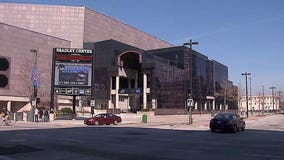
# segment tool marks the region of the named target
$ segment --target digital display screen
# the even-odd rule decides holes
[[[91,86],[91,64],[81,64],[63,63],[56,63],[55,70],[55,85],[66,86]]]

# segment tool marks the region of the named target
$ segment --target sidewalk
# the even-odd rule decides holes
[[[198,129],[206,130],[209,129],[209,123],[211,118],[212,118],[210,114],[192,114],[193,122],[190,126],[189,123],[189,115],[151,115],[151,114],[147,116],[147,123],[142,123],[142,114],[123,113],[118,116],[122,116],[122,121],[123,122],[114,127],[128,127],[148,128],[171,129],[193,130]],[[5,129],[41,129],[58,128],[81,127],[87,127],[83,123],[83,120],[56,120],[49,122],[24,122],[22,121],[12,122],[11,126],[0,127],[2,131],[3,127]],[[249,118],[245,118],[245,122],[249,123],[253,121],[257,121],[258,119],[265,118],[270,116],[270,113],[265,115],[250,115]],[[110,127],[113,127],[111,124]]]

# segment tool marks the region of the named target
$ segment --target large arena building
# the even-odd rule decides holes
[[[30,100],[34,90],[33,85],[35,78],[38,85],[37,96],[41,98],[41,105],[47,108],[58,109],[60,98],[50,99],[54,92],[51,92],[53,75],[52,74],[53,48],[82,48],[94,50],[92,96],[88,98],[96,100],[96,109],[105,110],[116,110],[120,112],[153,111],[157,114],[185,114],[186,100],[190,94],[194,101],[194,111],[201,111],[205,112],[214,110],[237,109],[235,97],[237,93],[236,88],[228,79],[228,67],[209,58],[204,55],[184,46],[174,46],[169,43],[95,11],[81,6],[66,6],[0,3],[0,44],[1,74],[0,97],[0,105],[7,108],[13,113],[27,110],[31,108]],[[37,69],[36,76],[34,71],[35,67]],[[79,102],[78,106],[85,105]]]

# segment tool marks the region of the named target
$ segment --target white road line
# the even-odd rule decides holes
[[[281,156],[277,155],[271,155],[257,154],[242,154],[245,156],[256,157],[260,157],[273,158],[281,158]]]
[[[0,156],[0,160],[17,160],[17,159],[4,156]]]

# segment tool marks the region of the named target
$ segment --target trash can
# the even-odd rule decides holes
[[[32,111],[28,111],[27,114],[27,122],[34,122],[34,111],[30,110]]]
[[[23,121],[23,112],[18,112],[14,113],[14,120],[17,121]]]
[[[143,123],[147,123],[147,116],[148,115],[144,114],[142,116],[142,121]]]

